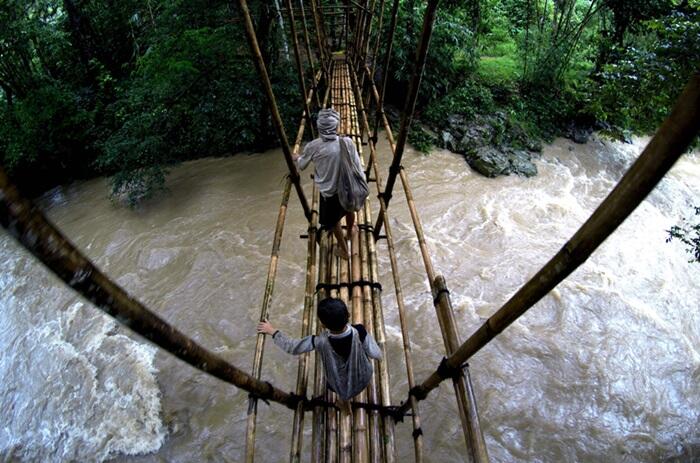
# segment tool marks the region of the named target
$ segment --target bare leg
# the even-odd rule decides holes
[[[347,246],[340,221],[333,227],[333,233],[336,238],[338,246],[337,251],[337,255],[343,259],[348,260],[349,256]]]
[[[351,234],[357,232],[358,228],[356,224],[355,223],[355,213],[353,212],[348,212],[345,217],[346,218],[347,230],[347,239],[351,239]]]
[[[351,402],[348,400],[344,400],[339,397],[336,396],[336,405],[342,414],[352,414],[352,409]]]

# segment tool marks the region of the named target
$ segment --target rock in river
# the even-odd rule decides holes
[[[537,167],[532,161],[532,154],[523,150],[514,150],[509,148],[501,149],[491,146],[484,146],[476,149],[465,155],[467,161],[471,167],[484,176],[492,178],[501,175],[508,175],[513,173],[530,177],[537,174]]]

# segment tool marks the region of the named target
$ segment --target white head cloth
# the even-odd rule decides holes
[[[337,131],[340,121],[340,114],[330,107],[326,109],[323,109],[318,113],[317,124],[318,131],[322,139],[327,141],[336,139],[337,135]]]

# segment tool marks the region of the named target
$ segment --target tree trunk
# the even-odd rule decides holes
[[[280,29],[282,40],[283,49],[285,58],[287,62],[290,62],[289,48],[287,36],[285,30],[284,20],[281,11],[279,0],[274,0],[274,5],[276,10],[276,14],[278,21]]]
[[[13,107],[13,94],[12,90],[9,87],[2,83],[0,83],[0,88],[2,88],[3,92],[4,92],[7,105],[8,112],[12,113]]]
[[[91,43],[90,35],[88,32],[90,27],[87,19],[83,16],[81,11],[73,0],[63,0],[64,9],[68,17],[68,24],[73,44],[77,49],[80,60],[85,70],[88,83],[93,88],[97,87],[97,76],[94,68],[90,63],[96,56],[95,50]]]
[[[471,24],[472,32],[474,35],[474,40],[473,42],[475,47],[478,46],[480,33],[479,28],[480,30],[481,4],[480,4],[481,0],[471,0],[470,10],[471,16]]]
[[[265,66],[269,71],[271,67],[273,55],[271,46],[272,42],[270,39],[271,28],[273,19],[273,14],[268,4],[261,2],[259,7],[256,34]],[[256,146],[266,146],[269,142],[269,135],[272,131],[269,111],[263,101],[264,97],[261,95],[258,129],[255,142]]]

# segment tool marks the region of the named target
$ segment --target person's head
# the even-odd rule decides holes
[[[339,331],[344,329],[347,324],[349,319],[349,315],[347,307],[341,299],[327,298],[322,300],[318,304],[317,313],[320,320],[324,326],[332,331]]]
[[[319,111],[317,119],[317,124],[318,132],[323,136],[335,136],[340,122],[340,116],[338,112],[331,108],[329,108]]]

